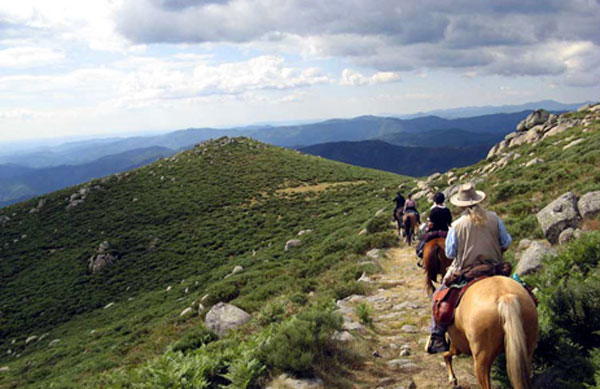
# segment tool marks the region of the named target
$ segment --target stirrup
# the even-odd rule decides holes
[[[426,347],[426,352],[430,354],[434,354],[449,351],[450,347],[444,335],[431,334],[428,340]]]

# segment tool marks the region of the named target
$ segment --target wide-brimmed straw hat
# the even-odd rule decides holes
[[[451,197],[450,202],[454,205],[461,207],[466,207],[474,205],[479,203],[485,199],[486,195],[483,191],[475,190],[473,183],[467,183],[460,186],[458,193]]]

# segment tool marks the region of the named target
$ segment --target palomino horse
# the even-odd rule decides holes
[[[460,354],[473,355],[475,374],[481,388],[491,389],[490,373],[491,367],[498,354],[504,351],[506,356],[507,370],[512,386],[517,389],[530,389],[530,382],[532,358],[538,335],[538,318],[535,304],[525,288],[511,278],[500,276],[495,276],[478,281],[468,288],[455,312],[455,321],[448,331],[451,341],[451,349],[443,354],[451,383],[457,387],[457,380],[452,367],[452,356]]]
[[[402,218],[402,220],[404,227],[404,231],[406,239],[407,245],[411,245],[413,237],[418,227],[417,218],[415,212],[405,212]]]
[[[423,266],[426,272],[426,277],[425,286],[428,293],[433,293],[434,289],[433,282],[437,282],[437,278],[438,274],[443,277],[447,269],[452,262],[452,259],[448,259],[445,254],[445,238],[440,237],[429,240],[425,245],[423,251]]]

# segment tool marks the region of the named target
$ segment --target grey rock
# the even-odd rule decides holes
[[[278,377],[270,384],[265,388],[268,389],[322,389],[324,384],[320,378],[308,379],[298,379],[292,378],[284,374],[283,374]]]
[[[525,127],[526,129],[530,129],[536,125],[545,123],[549,118],[550,114],[549,112],[543,109],[538,109],[540,110],[536,110],[526,117],[525,122]]]
[[[0,367],[0,372],[6,372],[10,371],[10,370],[9,366],[2,366],[4,367]]]
[[[569,227],[560,233],[558,240],[558,245],[563,245],[567,243],[573,239],[574,237],[574,229]]]
[[[411,352],[409,348],[407,349],[401,349],[400,354],[400,356],[408,356],[412,353]]]
[[[31,335],[33,336],[28,337],[25,342],[25,344],[28,344],[32,342],[37,340],[38,338],[39,337],[35,335]]]
[[[554,136],[558,134],[562,133],[574,126],[571,122],[564,122],[558,124],[544,134],[543,139]]]
[[[304,229],[306,230],[302,230],[298,232],[298,236],[301,236],[305,234],[311,233],[313,231],[310,229]]]
[[[235,306],[227,303],[220,302],[213,306],[206,315],[205,322],[206,326],[214,332],[220,337],[223,337],[227,332],[240,326],[247,322],[252,318],[249,314]]]
[[[595,191],[587,193],[580,198],[577,204],[579,212],[583,218],[593,218],[600,213],[600,191]]]
[[[368,230],[367,232],[367,229],[363,229],[357,234],[359,235],[363,235],[367,234]]]
[[[49,341],[49,346],[55,346],[60,343],[61,340],[59,339],[56,339],[52,340],[50,343]]]
[[[581,138],[573,141],[563,147],[563,150],[566,150],[576,145],[584,142],[586,140],[582,138]]]
[[[549,204],[544,208],[538,212],[536,216],[546,238],[553,244],[557,243],[560,233],[565,229],[569,227],[576,228],[580,226],[582,220],[577,207],[577,197],[571,192],[567,192]]]
[[[115,304],[114,302],[110,302],[110,303],[104,306],[104,309],[110,308],[111,307],[115,305]]]
[[[357,322],[351,321],[347,322],[344,322],[342,328],[343,330],[348,331],[356,331],[360,333],[365,333],[366,329],[363,325]]]
[[[337,332],[333,335],[333,339],[339,342],[344,342],[342,343],[353,341],[354,339],[354,337],[347,331],[340,331],[342,332]]]
[[[418,331],[417,327],[413,325],[406,324],[401,327],[401,331],[405,332],[406,333],[417,333]]]
[[[531,166],[539,164],[544,163],[544,160],[541,159],[536,157],[525,164],[525,167],[531,167]]]
[[[577,112],[580,112],[588,110],[592,107],[593,107],[593,104],[585,104],[581,106],[577,109]]]
[[[302,241],[298,239],[294,239],[287,241],[285,245],[285,251],[287,251],[292,248],[297,247],[301,245]]]
[[[526,249],[531,245],[532,241],[529,239],[523,239],[519,242],[518,246],[518,250],[521,251]]]
[[[245,269],[242,266],[238,265],[239,266],[235,266],[234,269],[233,268],[231,275],[236,274],[243,271]]]
[[[540,269],[543,265],[543,259],[557,255],[555,250],[546,243],[541,241],[533,241],[526,251],[522,254],[517,266],[516,271],[520,276],[532,273]]]
[[[376,248],[374,248],[367,252],[366,255],[371,258],[375,259],[379,258],[379,254],[380,250]]]
[[[112,265],[118,258],[118,254],[113,250],[109,251],[110,245],[108,241],[105,241],[100,244],[96,250],[96,254],[89,258],[88,263],[88,268],[93,274],[102,270],[107,266]]]
[[[395,370],[401,370],[405,372],[411,372],[419,369],[419,366],[415,364],[415,363],[408,359],[394,359],[387,362],[387,365],[391,368]]]
[[[192,308],[190,307],[189,307],[185,309],[180,313],[180,317],[183,316],[184,316],[192,312]]]
[[[383,209],[379,209],[375,214],[375,216],[379,216],[385,212],[385,208],[381,208]]]

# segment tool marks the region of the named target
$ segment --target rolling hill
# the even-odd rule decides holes
[[[293,312],[303,308],[311,291],[321,297],[357,292],[354,279],[370,266],[357,264],[356,259],[370,247],[393,244],[396,238],[388,231],[358,236],[377,210],[389,204],[397,185],[408,180],[393,174],[358,168],[241,138],[222,138],[135,170],[98,179],[0,210],[0,294],[2,301],[0,317],[0,363],[10,365],[10,374],[0,376],[0,386],[73,387],[102,385],[104,371],[136,365],[162,353],[168,345],[202,325],[198,315],[181,320],[178,314],[188,306],[198,310],[201,297],[206,308],[219,301],[232,302],[251,313],[259,313],[269,299],[280,298]],[[88,261],[104,249],[100,248],[104,241],[112,264],[98,272],[91,272]],[[297,237],[299,230],[313,230],[300,238],[303,245],[286,252],[286,241]],[[243,266],[244,271],[224,279],[237,266]]]

